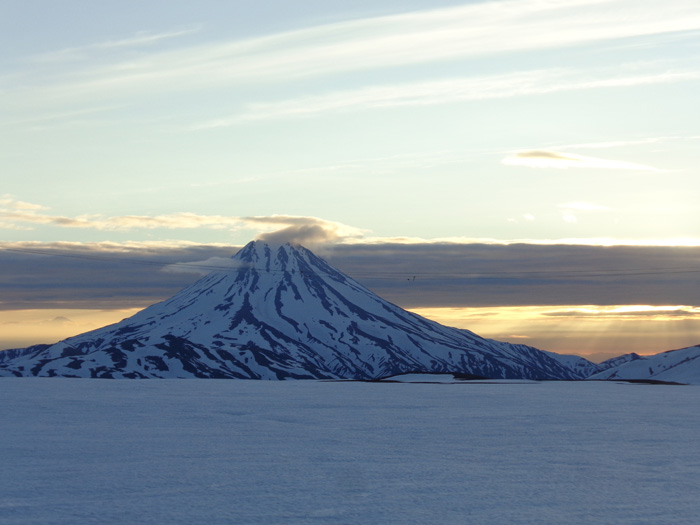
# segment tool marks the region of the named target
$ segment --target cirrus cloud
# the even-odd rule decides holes
[[[126,38],[68,49],[36,57],[44,61],[82,60],[80,66],[68,71],[25,71],[31,102],[47,102],[46,92],[36,93],[38,86],[47,86],[53,95],[70,98],[90,96],[102,97],[126,90],[150,91],[154,92],[191,89],[200,86],[217,86],[334,74],[516,52],[531,49],[552,49],[640,36],[687,32],[700,29],[700,15],[693,0],[675,0],[673,8],[650,0],[638,1],[632,6],[629,0],[571,0],[567,2],[544,2],[540,0],[503,0],[429,9],[383,16],[359,18],[248,38],[176,46],[135,57],[130,55],[113,57],[103,52],[172,40],[199,31],[198,27],[175,30],[170,32],[137,34]],[[96,50],[104,53],[87,60]]]
[[[502,160],[502,164],[510,166],[521,166],[535,168],[544,168],[567,169],[571,168],[604,169],[647,171],[660,172],[662,170],[646,165],[624,161],[584,156],[572,153],[544,150],[527,150],[518,152],[508,156]]]
[[[628,87],[695,80],[700,76],[696,71],[654,72],[620,76],[616,71],[606,70],[590,72],[584,75],[574,69],[554,68],[556,69],[521,71],[485,76],[461,77],[409,83],[378,85],[280,101],[249,104],[242,113],[214,119],[196,124],[190,129],[197,130],[226,127],[261,120],[306,117],[327,114],[404,107],[418,107],[486,100],[553,94],[553,93],[596,89]]]
[[[301,244],[316,246],[352,239],[362,238],[366,231],[337,222],[314,217],[283,215],[259,216],[240,216],[208,215],[184,212],[156,215],[126,215],[107,217],[100,215],[81,215],[76,217],[49,214],[46,207],[17,200],[13,196],[5,195],[0,200],[0,225],[8,229],[27,227],[35,225],[69,228],[91,229],[103,231],[119,231],[165,229],[169,230],[190,229],[240,230],[245,229],[252,230],[259,239],[272,243],[284,243]]]

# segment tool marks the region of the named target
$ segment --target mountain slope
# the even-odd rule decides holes
[[[600,367],[605,370],[616,367],[626,363],[640,359],[643,359],[643,357],[635,353],[629,353],[618,356],[609,359],[600,363]]]
[[[0,375],[17,375],[95,377],[195,377],[273,379],[294,378],[339,378],[372,379],[404,372],[462,372],[490,378],[577,379],[585,377],[592,363],[580,358],[576,362],[523,345],[513,345],[485,339],[465,330],[446,327],[406,311],[382,299],[304,248],[285,245],[276,248],[261,242],[251,242],[233,257],[233,269],[211,273],[166,301],[154,305],[121,322],[44,347],[40,345],[23,350],[14,350],[0,358]]]
[[[633,354],[636,358],[605,370],[591,376],[590,379],[613,379],[652,380],[694,384],[700,384],[700,345],[682,349],[669,351],[650,356],[639,356]]]

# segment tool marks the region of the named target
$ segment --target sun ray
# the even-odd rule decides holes
[[[447,325],[470,330],[482,336],[514,343],[522,343],[558,353],[573,354],[599,360],[627,353],[651,354],[675,348],[690,346],[697,343],[697,335],[700,331],[700,307],[684,305],[555,305],[551,306],[523,306],[459,308],[423,308],[411,309],[416,313]]]

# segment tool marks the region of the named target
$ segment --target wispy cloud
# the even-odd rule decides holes
[[[101,52],[111,50],[118,50],[129,48],[150,46],[159,42],[192,34],[201,30],[200,26],[185,29],[162,32],[158,33],[144,32],[139,32],[132,36],[113,40],[107,40],[82,46],[65,48],[40,54],[33,56],[30,60],[37,63],[53,63],[72,62],[86,59],[96,52]]]
[[[164,272],[180,274],[192,274],[201,276],[206,275],[217,269],[232,269],[241,268],[241,264],[230,257],[210,257],[203,260],[187,262],[180,262],[168,265],[162,268]]]
[[[143,215],[129,215],[106,217],[99,215],[83,215],[74,217],[48,214],[43,206],[16,200],[11,196],[5,196],[0,199],[0,219],[9,226],[30,224],[57,227],[91,229],[106,231],[128,230],[177,229],[231,229],[236,230],[247,229],[257,233],[259,238],[272,243],[283,243],[287,242],[310,245],[317,245],[337,242],[353,238],[361,238],[366,231],[337,222],[313,217],[281,215],[243,217],[239,216],[207,215],[184,212],[151,216]]]
[[[316,96],[265,103],[250,104],[241,113],[196,124],[192,129],[205,129],[230,126],[250,121],[311,116],[322,114],[402,107],[439,105],[479,100],[498,99],[548,94],[570,91],[621,87],[674,82],[700,78],[700,73],[694,71],[664,72],[656,74],[621,76],[614,72],[607,71],[584,75],[575,70],[553,69],[528,71],[478,77],[452,78],[434,81],[374,86]]]
[[[520,245],[553,246],[557,245],[582,246],[700,247],[700,238],[688,237],[646,238],[621,238],[605,237],[573,238],[520,238],[506,239],[466,237],[381,237],[372,235],[370,231],[339,222],[316,217],[283,215],[255,216],[238,216],[208,215],[185,212],[159,215],[130,215],[106,217],[99,215],[66,216],[50,214],[44,206],[17,200],[13,196],[0,196],[0,222],[4,228],[28,228],[32,226],[91,229],[101,231],[117,231],[166,229],[225,229],[250,231],[251,236],[274,243],[289,242],[314,245],[327,243],[347,245],[422,245],[426,246],[445,245],[468,245],[475,244],[497,246]],[[102,245],[105,250],[124,249],[145,249],[150,246],[166,248],[198,245],[188,241],[151,241],[122,243],[105,241]],[[608,207],[581,201],[575,201],[559,205],[559,209],[573,211],[606,211]],[[521,219],[529,222],[535,220],[534,214],[522,214]],[[79,246],[80,243],[52,243],[56,246]]]
[[[389,68],[539,49],[556,48],[638,36],[689,31],[700,28],[700,15],[694,0],[674,0],[672,10],[668,5],[648,0],[633,3],[628,0],[572,0],[564,3],[539,0],[506,0],[480,3],[327,24],[259,37],[188,46],[136,56],[116,57],[78,66],[72,70],[55,72],[48,88],[55,96],[80,98],[88,94],[102,97],[123,91],[184,90],[205,86],[222,86],[245,82],[267,82],[382,68]],[[159,34],[149,34],[94,44],[91,49],[118,49],[172,38],[197,30],[189,29]],[[45,97],[46,89],[36,89],[48,83],[40,71],[33,85],[27,84],[36,96]],[[66,50],[57,56],[75,54],[77,50]]]
[[[13,195],[6,194],[0,197],[0,210],[4,209],[7,210],[19,210],[25,212],[29,211],[32,212],[39,210],[43,210],[48,209],[42,205],[16,200]]]
[[[446,244],[461,245],[480,244],[492,246],[524,245],[543,246],[579,246],[602,247],[700,247],[700,237],[639,238],[605,237],[530,238],[515,238],[507,239],[464,237],[440,237],[432,238],[410,237],[380,237],[366,236],[360,239],[346,239],[343,244],[354,244],[377,245],[387,244],[396,245],[431,245]]]
[[[576,154],[563,152],[543,150],[529,150],[515,153],[503,159],[501,164],[512,166],[521,166],[533,168],[546,168],[565,169],[574,168],[597,169],[629,170],[640,171],[663,171],[650,166],[624,161],[583,156]]]
[[[500,52],[565,46],[594,41],[690,30],[700,28],[700,15],[693,0],[676,0],[673,9],[647,1],[643,8],[626,0],[575,0],[564,3],[548,2],[540,0],[510,0],[428,10],[390,16],[361,19],[324,25],[262,37],[205,46],[195,49],[179,50],[162,57],[164,67],[172,67],[177,59],[186,59],[179,63],[186,68],[193,65],[193,58],[198,57],[201,72],[221,67],[230,76],[277,76],[317,75],[338,72],[495,54]]]
[[[10,222],[24,223],[72,228],[77,228],[103,230],[166,229],[182,229],[203,228],[220,229],[241,227],[242,223],[241,218],[216,215],[202,215],[191,213],[177,213],[151,216],[139,215],[129,215],[109,217],[103,217],[99,215],[84,215],[73,217],[39,213],[33,210],[0,210],[0,218]]]
[[[629,319],[644,318],[654,321],[692,319],[700,319],[700,308],[694,306],[680,305],[667,306],[647,305],[616,305],[612,306],[585,305],[544,312],[540,314],[548,317],[571,318],[585,317],[599,319]]]

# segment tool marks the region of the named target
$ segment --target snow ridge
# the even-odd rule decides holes
[[[598,373],[591,376],[590,379],[620,380],[647,380],[693,384],[700,384],[700,345],[681,349],[673,350],[650,356],[640,356],[636,354],[629,354],[604,362],[603,366],[612,361],[613,365]]]

